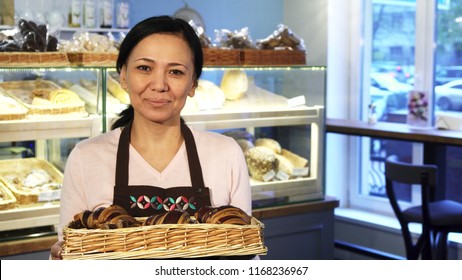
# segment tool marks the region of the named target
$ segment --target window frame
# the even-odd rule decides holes
[[[371,69],[371,40],[372,24],[366,24],[372,22],[372,12],[366,13],[362,11],[372,11],[372,0],[347,1],[349,13],[356,16],[349,16],[348,27],[340,27],[338,22],[331,22],[337,13],[333,11],[340,3],[331,0],[329,11],[333,16],[329,17],[329,38],[333,37],[332,32],[340,32],[339,28],[348,33],[345,44],[333,44],[329,41],[329,59],[331,52],[336,52],[335,46],[350,46],[349,52],[347,84],[345,86],[348,90],[347,94],[348,98],[347,111],[340,116],[336,113],[331,115],[329,100],[335,100],[346,92],[333,92],[333,88],[337,78],[328,74],[327,111],[327,118],[338,118],[367,120],[367,107],[370,102],[369,94],[363,94],[363,89],[369,88],[370,84],[369,74],[361,69]],[[335,195],[341,199],[340,206],[394,216],[387,198],[374,197],[361,192],[362,186],[368,186],[369,158],[370,154],[369,147],[371,141],[368,137],[327,135],[326,193]],[[428,30],[435,30],[436,14],[436,0],[416,0],[415,33],[415,80],[414,89],[427,91],[430,95],[430,108],[433,108],[433,78],[436,46],[434,33]],[[334,148],[336,156],[343,155],[339,161],[344,163],[339,174],[348,174],[347,185],[339,183],[329,166],[334,159],[330,151],[334,144],[332,138],[339,138],[334,142],[343,141],[342,149]],[[412,148],[413,163],[419,164],[423,162],[423,149],[421,143],[413,143]],[[328,69],[343,67],[342,63],[337,63],[328,59]],[[415,202],[418,189],[414,188],[412,196]],[[433,125],[433,110],[428,124]],[[347,199],[342,203],[342,198]]]

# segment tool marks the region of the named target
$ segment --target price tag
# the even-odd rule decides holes
[[[289,180],[290,176],[285,172],[281,171],[278,171],[276,175],[276,177],[277,179],[282,181],[287,180]]]
[[[291,108],[299,106],[307,104],[306,103],[306,101],[305,96],[301,95],[293,98],[288,99],[288,107]]]
[[[52,190],[54,191],[49,191],[41,192],[38,197],[38,201],[41,202],[51,201],[60,199],[61,194],[61,190]]]
[[[305,167],[307,168],[294,168],[293,171],[292,176],[297,177],[304,177],[308,176],[309,171],[309,167]]]
[[[276,176],[276,172],[274,170],[270,170],[270,171],[263,175],[263,179],[266,183],[267,182],[271,180]]]

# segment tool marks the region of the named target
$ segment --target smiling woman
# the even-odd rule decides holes
[[[52,258],[59,259],[63,237],[62,229],[79,213],[113,205],[117,205],[125,209],[128,214],[135,217],[143,217],[179,209],[193,214],[203,206],[217,207],[231,204],[251,215],[251,202],[250,181],[245,159],[240,147],[234,139],[214,132],[190,129],[179,116],[188,96],[193,96],[202,72],[203,58],[201,44],[193,28],[186,21],[166,16],[147,18],[134,26],[122,42],[117,62],[121,85],[129,94],[131,103],[114,124],[110,132],[79,142],[69,156],[66,164],[61,199],[59,233],[59,242],[52,247]]]
[[[121,86],[129,92],[131,103],[135,110],[134,119],[136,124],[137,118],[143,118],[151,122],[168,124],[172,124],[179,121],[181,111],[185,104],[187,96],[193,97],[197,82],[195,76],[191,51],[183,51],[188,49],[187,44],[182,37],[175,36],[164,34],[154,34],[142,39],[133,50],[120,71],[120,76]],[[140,128],[133,126],[134,131]],[[169,49],[164,47],[169,45]]]

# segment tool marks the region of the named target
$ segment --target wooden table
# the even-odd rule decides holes
[[[438,166],[438,178],[440,186],[446,186],[445,174],[446,164],[446,146],[462,146],[462,131],[440,130],[435,128],[423,129],[415,129],[406,124],[400,123],[379,122],[372,125],[362,121],[339,119],[326,119],[326,132],[368,137],[388,139],[423,143],[424,155],[424,164],[434,164]],[[439,189],[437,195],[437,199],[445,197],[444,187]]]

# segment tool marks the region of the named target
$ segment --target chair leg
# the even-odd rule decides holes
[[[435,258],[441,260],[446,260],[448,257],[447,253],[448,254],[447,250],[448,246],[448,233],[446,232],[437,232],[436,234],[435,247]]]
[[[433,259],[433,243],[434,245],[433,239],[433,235],[431,231],[424,229],[423,230],[421,237],[423,241],[421,246],[421,259],[425,260],[429,260]]]

